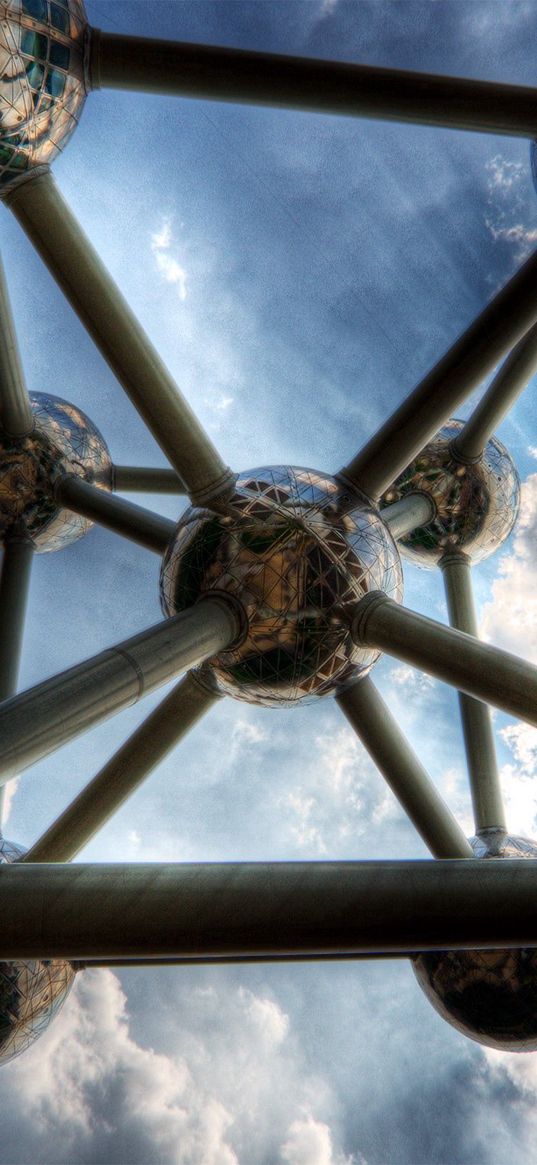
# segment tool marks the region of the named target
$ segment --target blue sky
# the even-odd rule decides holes
[[[521,263],[537,239],[537,203],[530,179],[528,143],[514,139],[104,91],[90,95],[77,133],[55,167],[57,182],[226,460],[236,468],[287,461],[334,471],[363,443]],[[0,1162],[192,1165],[498,1165],[530,1156],[536,1132],[537,1066],[535,1057],[486,1052],[443,1024],[422,996],[405,961],[357,964],[86,973],[47,1036],[2,1073]],[[280,713],[223,700],[81,854],[86,861],[426,857],[425,849],[332,702]],[[533,3],[348,3],[343,0],[193,3],[91,0],[89,21],[111,30],[532,84],[537,4]],[[159,619],[157,557],[96,528],[82,542],[35,561],[21,685],[26,687]],[[8,212],[3,210],[2,247],[29,387],[73,399],[99,425],[118,463],[163,464],[163,457]],[[520,527],[500,554],[478,569],[475,581],[484,635],[537,662],[537,611],[532,589],[537,504],[535,398],[531,385],[500,429],[524,480]],[[472,827],[454,693],[385,658],[374,677],[467,832]],[[20,780],[11,799],[6,834],[29,845],[161,698],[159,692],[38,765]],[[494,721],[512,831],[536,836],[537,735],[497,713]],[[406,603],[446,619],[439,577],[406,567]],[[178,499],[139,499],[176,518]]]

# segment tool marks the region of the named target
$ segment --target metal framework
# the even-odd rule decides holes
[[[537,946],[534,904],[537,887],[537,861],[481,864],[367,675],[335,694],[337,702],[432,853],[435,862],[94,866],[66,865],[218,697],[192,668],[241,642],[249,628],[242,604],[221,590],[122,643],[18,695],[17,678],[33,544],[27,530],[15,527],[5,538],[0,581],[0,785],[42,757],[176,675],[187,674],[20,861],[0,870],[0,959],[63,957],[97,963],[398,955],[442,948]],[[537,91],[512,86],[116,35],[89,29],[86,48],[87,85],[264,105],[529,137],[537,136]],[[1,193],[167,457],[169,470],[113,466],[114,490],[186,494],[191,503],[225,515],[237,480],[206,435],[60,194],[46,164],[41,163],[8,180]],[[342,486],[377,509],[395,539],[402,539],[434,518],[434,501],[418,489],[390,504],[389,488],[502,358],[503,366],[451,447],[463,466],[478,463],[497,424],[537,369],[537,254],[533,254],[361,451],[335,475]],[[449,608],[450,628],[408,610],[381,591],[365,594],[354,606],[350,628],[354,644],[407,661],[458,688],[477,836],[507,833],[488,707],[489,703],[537,725],[537,668],[477,639],[469,557],[447,545],[440,562]],[[173,539],[175,524],[65,471],[54,481],[54,502],[163,556]],[[34,421],[18,350],[4,276],[0,280],[0,419],[3,435],[20,439],[31,433]]]

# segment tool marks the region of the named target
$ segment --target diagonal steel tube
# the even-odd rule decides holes
[[[471,636],[448,627],[399,605],[382,592],[369,592],[358,604],[352,626],[353,636],[357,643],[376,648],[423,670],[480,700],[493,705],[532,724],[537,725],[537,668],[511,654],[475,639]]]
[[[419,527],[427,524],[434,519],[436,512],[436,506],[431,496],[422,492],[417,491],[409,493],[398,501],[380,509],[380,516],[389,529],[394,539],[400,538]]]
[[[151,468],[114,465],[114,488],[120,492],[145,492],[185,494],[186,490],[183,483],[173,470],[164,468]]]
[[[490,712],[488,705],[460,691],[459,702],[476,829],[477,833],[490,830],[507,832]],[[448,553],[440,561],[445,589],[450,626],[477,639],[478,633],[472,587],[470,562],[464,554]]]
[[[474,855],[471,846],[428,775],[408,743],[371,679],[367,676],[337,696],[337,702],[376,765],[433,855],[438,858],[470,858]]]
[[[231,644],[242,632],[242,609],[226,595],[207,597],[185,612],[174,616],[62,673],[44,681],[0,705],[0,784],[94,725],[141,698],[145,694],[187,669],[200,663]]]
[[[537,371],[537,324],[528,331],[518,343],[505,361],[481,400],[452,444],[453,451],[460,460],[472,462],[480,458],[488,441],[503,418]]]
[[[136,730],[58,818],[28,851],[22,860],[29,862],[64,862],[72,860],[160,762],[220,697],[201,686],[193,674],[189,672],[144,722]]]
[[[202,503],[218,497],[232,488],[234,476],[222,460],[116,286],[58,190],[50,173],[40,169],[20,184],[7,190],[2,196],[34,245],[147,425],[181,478],[193,500]]]
[[[537,136],[537,96],[532,88],[316,59],[247,51],[224,47],[126,36],[91,29],[88,80],[92,88],[106,87],[185,96],[203,99],[255,104],[355,117],[365,117],[532,138]]]
[[[0,701],[6,700],[16,692],[19,672],[30,578],[34,550],[32,542],[24,536],[13,535],[5,539],[0,576]],[[0,833],[2,824],[4,801],[4,789],[0,786]]]
[[[160,555],[163,555],[175,530],[175,522],[100,489],[79,477],[74,475],[65,475],[58,483],[55,489],[56,498],[70,509],[88,518]]]
[[[496,296],[364,447],[338,474],[373,499],[378,498],[406,467],[465,399],[495,367],[498,362],[537,321],[537,253],[534,253]]]
[[[0,869],[0,958],[138,959],[148,957],[215,957],[228,955],[315,956],[361,953],[411,953],[424,949],[463,949],[537,946],[537,861],[469,859],[465,861],[401,861],[191,864],[12,864]]]
[[[11,309],[3,265],[0,260],[0,427],[12,437],[22,437],[33,431],[34,419],[26,386]]]

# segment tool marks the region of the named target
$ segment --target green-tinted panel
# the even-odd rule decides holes
[[[46,0],[22,0],[22,11],[35,19],[47,22],[48,18],[47,5]]]
[[[33,58],[47,59],[48,38],[29,29],[23,29],[21,35],[21,52]]]
[[[27,67],[26,72],[30,86],[34,89],[40,89],[42,85],[45,72],[43,66],[35,62],[29,62]]]
[[[70,49],[62,43],[50,40],[49,59],[51,64],[67,70],[69,68],[70,58]]]
[[[69,35],[70,27],[69,15],[66,10],[54,3],[50,3],[50,18],[52,26]]]
[[[66,79],[64,75],[54,70],[49,70],[46,78],[45,87],[46,92],[53,97],[59,97],[63,92]]]

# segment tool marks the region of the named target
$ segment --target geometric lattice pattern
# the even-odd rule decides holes
[[[452,456],[449,445],[463,429],[463,422],[451,419],[440,431],[436,438],[426,446],[383,496],[383,504],[389,504],[411,492],[426,492],[435,502],[436,514],[432,521],[400,538],[398,544],[404,557],[420,566],[434,567],[445,553],[452,549],[462,551],[475,563],[482,561],[496,551],[512,531],[518,513],[520,493],[519,477],[510,455],[503,444],[494,437],[489,440],[479,461],[473,464],[464,464]]]
[[[271,466],[240,474],[233,497],[226,503],[225,514],[193,507],[183,516],[163,562],[161,578],[162,603],[165,614],[173,614],[192,606],[204,593],[223,590],[241,600],[248,617],[248,634],[236,649],[224,652],[199,671],[220,692],[270,707],[331,694],[368,672],[379,652],[354,645],[349,626],[356,603],[369,591],[380,589],[399,602],[402,597],[402,577],[398,552],[389,532],[374,509],[329,476],[307,469]]]
[[[57,550],[81,537],[92,525],[89,520],[63,507],[54,497],[54,484],[66,473],[75,474],[95,485],[108,490],[112,489],[112,463],[108,449],[99,431],[81,410],[71,404],[51,395],[34,393],[29,395],[36,424],[32,432],[24,438],[0,437],[0,540],[14,527],[24,532],[32,541],[36,551],[45,552]]]
[[[72,985],[76,973],[72,965],[64,960],[23,960],[10,962],[0,962],[0,1065],[26,1050],[43,1032],[62,1005]],[[24,852],[20,847],[0,837],[0,863],[11,863],[21,857]]]
[[[429,1000],[442,1017],[466,1036],[478,1042],[507,1051],[537,1051],[537,950],[533,948],[425,952],[413,960],[413,967],[419,983]],[[476,857],[529,859],[537,857],[537,844],[527,839],[492,834],[489,842],[485,836],[471,839]]]
[[[85,98],[84,71],[84,36],[87,22],[81,0],[1,0],[0,7],[0,185],[12,180],[32,167],[52,162],[76,128]]]

